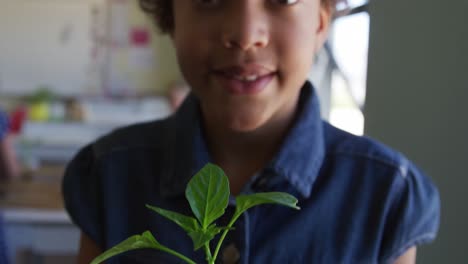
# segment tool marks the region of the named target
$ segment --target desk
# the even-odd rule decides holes
[[[63,208],[60,185],[60,179],[51,174],[47,177],[30,177],[29,180],[18,180],[8,183],[0,184],[0,191],[2,195],[0,203],[4,217],[6,230],[6,238],[8,245],[10,259],[15,260],[11,263],[23,264],[38,263],[57,263],[52,261],[47,261],[47,256],[69,256],[73,257],[77,252],[79,244],[79,230],[74,226]],[[67,261],[61,263],[72,263]]]

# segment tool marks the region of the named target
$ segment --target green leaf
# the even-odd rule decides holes
[[[207,229],[210,224],[223,215],[227,206],[230,192],[229,189],[229,182],[227,177],[221,168],[213,164],[209,163],[202,168],[189,182],[185,193],[194,214],[199,221],[203,229]]]
[[[139,249],[152,248],[159,249],[166,248],[160,244],[156,240],[149,231],[145,231],[142,235],[136,235],[132,236],[115,246],[104,252],[93,260],[90,264],[97,264],[102,262],[116,255],[129,251]]]
[[[149,205],[146,205],[146,207],[174,222],[185,230],[187,233],[192,232],[196,230],[201,228],[196,219],[192,217],[186,216],[182,214],[157,207]]]
[[[236,210],[233,218],[240,216],[244,212],[250,208],[258,205],[265,204],[275,204],[287,206],[298,210],[300,209],[297,205],[298,200],[293,196],[289,194],[281,192],[268,192],[264,193],[258,193],[247,195],[239,195],[236,199]]]
[[[183,260],[187,263],[192,264],[196,264],[195,262],[183,255],[166,247],[159,243],[149,231],[145,231],[142,235],[134,235],[108,250],[104,252],[94,259],[90,264],[98,264],[112,257],[125,252],[138,249],[146,249],[150,248],[160,250],[177,257]]]
[[[218,227],[214,224],[212,224],[205,230],[201,229],[195,230],[194,231],[189,233],[189,235],[192,239],[194,244],[194,250],[197,250],[204,246],[206,243],[210,241],[225,228],[222,228]]]

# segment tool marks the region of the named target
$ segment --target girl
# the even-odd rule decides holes
[[[64,180],[65,204],[72,218],[82,231],[79,263],[87,263],[104,250],[131,236],[150,229],[161,243],[201,263],[205,260],[203,252],[193,252],[191,240],[174,224],[144,208],[145,203],[186,214],[191,212],[184,197],[184,189],[191,176],[209,161],[221,166],[228,175],[232,194],[271,191],[289,192],[299,198],[300,211],[274,206],[262,206],[251,209],[236,223],[236,229],[230,233],[221,255],[224,263],[415,263],[416,246],[434,239],[438,228],[439,200],[437,191],[429,179],[402,155],[371,139],[354,136],[333,127],[320,119],[318,100],[312,85],[306,80],[315,55],[325,41],[335,2],[330,0],[141,0],[142,6],[153,15],[161,29],[172,37],[181,71],[193,90],[176,114],[167,119],[120,129],[84,148],[69,165]],[[110,263],[177,263],[178,259],[161,252],[140,250],[111,259]]]

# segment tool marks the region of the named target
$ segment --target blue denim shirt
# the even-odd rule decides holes
[[[264,263],[389,263],[411,247],[432,241],[436,235],[439,223],[440,204],[437,190],[426,176],[402,155],[371,139],[352,135],[336,128],[320,119],[318,100],[311,84],[307,82],[302,89],[299,108],[295,123],[274,159],[245,186],[243,192],[283,191],[295,195],[299,200],[300,211],[275,205],[264,205],[252,208],[240,217],[234,230],[230,232],[222,250],[219,263]],[[211,160],[201,127],[197,98],[190,96],[175,115],[167,119],[120,129],[84,148],[68,166],[63,183],[65,205],[74,222],[104,250],[133,235],[149,229],[159,242],[186,255],[199,263],[205,263],[203,250],[194,252],[191,240],[177,225],[145,208],[146,203],[189,215],[190,209],[184,195],[185,186],[195,172]],[[114,258],[106,263],[184,263],[172,256],[155,250],[137,250]],[[226,225],[235,207],[231,201],[226,216],[219,219],[219,225]]]

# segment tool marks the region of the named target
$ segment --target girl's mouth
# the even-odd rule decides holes
[[[265,75],[259,76],[254,75],[242,76],[231,76],[224,74],[216,74],[216,78],[220,83],[222,87],[226,89],[229,93],[239,95],[251,95],[259,93],[264,90],[274,77],[276,75],[273,73]]]
[[[244,67],[240,66],[229,67],[214,71],[215,79],[219,82],[222,87],[226,89],[229,93],[237,95],[251,95],[259,93],[265,89],[275,76],[276,72],[269,71],[262,67],[255,65],[249,65]]]

